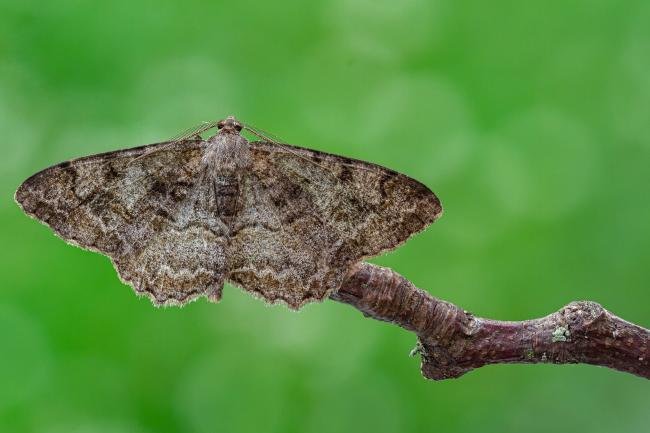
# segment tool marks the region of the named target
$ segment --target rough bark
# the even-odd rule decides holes
[[[518,322],[493,320],[480,318],[448,302],[436,298],[416,287],[408,280],[390,269],[362,262],[350,271],[339,291],[330,298],[350,305],[361,311],[365,316],[395,324],[418,335],[417,351],[422,357],[421,372],[427,378],[437,380],[459,377],[472,370],[488,364],[507,363],[553,363],[558,364],[583,363],[607,367],[650,379],[650,330],[628,322],[611,313],[595,302],[587,301],[573,302],[546,317]]]

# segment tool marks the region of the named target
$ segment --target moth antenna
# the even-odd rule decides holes
[[[150,156],[158,152],[166,149],[172,145],[186,140],[196,136],[200,137],[200,134],[216,127],[219,121],[204,121],[199,124],[185,130],[176,136],[171,138],[168,142],[150,152],[146,152],[130,161],[128,164],[129,165],[145,157]]]
[[[291,145],[285,142],[269,133],[265,132],[260,129],[251,126],[243,123],[244,129],[261,139],[265,141],[270,142],[279,146],[285,149],[289,152],[315,165],[324,170],[330,174],[338,181],[339,181],[338,177],[330,170],[318,163],[302,155]]]
[[[287,143],[275,136],[261,129],[252,126],[247,124],[242,123],[243,128],[247,131],[261,139],[265,141],[271,142],[275,144],[282,144],[289,145]]]
[[[307,160],[311,163],[316,165],[326,170],[327,169],[314,161],[301,155],[296,151],[296,147],[282,140],[276,136],[263,130],[259,128],[254,127],[250,125],[242,123],[244,129],[262,140],[270,142],[277,145],[281,146],[291,153],[295,154],[295,155]],[[368,169],[364,167],[363,169],[369,171],[374,171]],[[354,168],[362,168],[357,166]]]
[[[128,165],[143,158],[154,154],[159,151],[165,149],[171,145],[194,137],[203,133],[204,132],[214,128],[217,126],[218,121],[205,121],[193,127],[188,128],[165,142],[157,144],[162,144],[159,148],[152,151],[147,151],[134,159]],[[81,166],[95,162],[92,159],[86,162],[79,160],[76,164]]]
[[[200,136],[200,134],[216,127],[217,127],[218,121],[205,121],[193,127],[187,129],[182,132],[168,141],[172,142],[183,141],[196,135]]]
[[[301,154],[298,149],[274,136],[273,135],[262,130],[242,123],[244,129],[261,139],[265,141],[270,142],[284,149],[290,153],[320,168],[332,178],[337,184],[341,184],[341,181],[336,174],[326,167]],[[328,191],[326,197],[329,202],[333,196],[333,192]],[[345,189],[343,189],[344,193],[349,195]],[[301,175],[301,177],[305,177]]]
[[[218,121],[205,121],[197,125],[187,129],[153,150],[146,151],[141,155],[128,162],[127,166],[131,166],[132,164],[145,158],[153,155],[168,148],[176,143],[184,141],[198,135],[200,138],[200,134],[216,127],[218,122]],[[150,177],[149,173],[139,177],[128,183],[127,186],[132,186]],[[78,165],[85,165],[83,160],[78,163]],[[88,164],[94,162],[92,160],[87,162]],[[108,204],[112,203],[112,199]],[[107,161],[104,165],[108,164]]]

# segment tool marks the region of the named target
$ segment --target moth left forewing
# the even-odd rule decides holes
[[[24,182],[16,191],[16,200],[25,212],[51,227],[57,235],[72,244],[109,256],[122,280],[135,288],[138,293],[147,295],[157,304],[181,304],[202,295],[212,295],[216,299],[223,280],[223,262],[220,267],[216,264],[223,261],[223,250],[218,247],[223,242],[201,222],[193,226],[195,214],[191,215],[184,228],[174,227],[174,221],[178,219],[179,206],[194,189],[205,144],[199,141],[186,141],[181,143],[164,143],[91,156],[56,165],[36,174]]]

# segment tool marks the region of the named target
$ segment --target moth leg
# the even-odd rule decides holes
[[[206,292],[208,301],[213,303],[217,303],[221,301],[222,297],[224,281],[224,279],[223,278],[220,282],[216,282],[209,290],[210,291]]]

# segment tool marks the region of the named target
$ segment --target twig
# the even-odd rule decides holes
[[[621,319],[594,302],[588,301],[572,302],[554,313],[542,318],[517,322],[492,320],[480,318],[448,302],[440,300],[417,288],[409,281],[390,269],[361,262],[351,270],[338,292],[331,295],[331,299],[351,305],[361,311],[365,316],[395,324],[416,334],[418,338],[417,352],[422,356],[421,372],[427,378],[437,380],[456,378],[474,369],[488,364],[507,363],[553,363],[558,364],[583,363],[608,367],[650,379],[650,330],[641,327]]]

